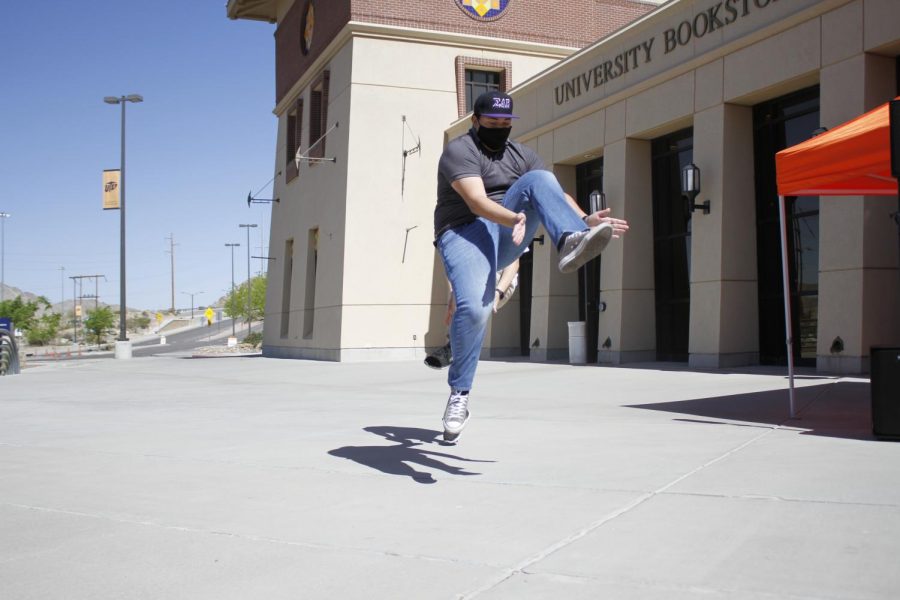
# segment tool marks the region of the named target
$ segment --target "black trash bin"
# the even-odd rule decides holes
[[[876,437],[885,439],[900,440],[900,347],[872,347],[870,351],[871,400],[872,404],[873,433]]]

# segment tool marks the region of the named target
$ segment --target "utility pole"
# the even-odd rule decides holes
[[[232,290],[231,297],[233,302],[236,301],[235,294],[234,269],[234,248],[241,245],[238,243],[226,243],[225,246],[231,248],[231,284]],[[232,315],[232,337],[236,337],[235,328],[236,315]]]
[[[77,308],[76,291],[76,281],[75,277],[70,277],[73,282],[73,326],[74,330],[73,335],[73,344],[77,344],[78,322]]]
[[[5,287],[5,220],[9,218],[12,214],[5,212],[0,212],[0,302],[4,301]]]
[[[95,310],[98,310],[98,301],[99,297],[98,292],[98,281],[101,276],[106,280],[105,275],[100,275],[87,275],[69,276],[73,281],[73,318],[75,322],[75,341],[77,344],[77,324],[76,305],[80,306],[80,302],[85,298],[91,298],[95,299]],[[95,283],[95,294],[92,296],[84,296],[82,287],[83,287],[83,279],[94,279]],[[77,299],[76,301],[75,284],[77,279],[78,285],[78,290]]]
[[[65,268],[66,267],[62,266],[58,269],[61,271],[61,299],[60,314],[64,316],[64,304],[65,300],[64,285],[64,278]]]
[[[264,257],[267,253],[266,249],[264,246],[264,229],[261,225],[260,230],[260,255]],[[266,271],[263,260],[261,258],[260,263],[260,270],[259,275],[261,275]]]
[[[259,226],[256,224],[240,224],[239,227],[247,229],[247,271],[248,275],[247,286],[247,307],[248,313],[247,317],[248,327],[248,335],[252,332],[251,303],[251,284],[250,247],[250,229]]]
[[[166,238],[170,243],[170,249],[166,252],[171,254],[171,312],[175,314],[175,279],[174,275],[175,265],[175,253],[174,248],[177,244],[174,243],[174,234],[170,232],[170,236]]]

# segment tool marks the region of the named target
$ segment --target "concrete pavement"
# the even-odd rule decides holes
[[[693,372],[657,364],[618,368],[482,361],[472,402],[473,418],[456,447],[435,444],[445,399],[444,375],[416,363],[343,364],[259,358],[194,359],[173,355],[124,361],[96,360],[40,365],[0,381],[0,595],[4,600],[140,598],[187,599],[575,599],[801,598],[886,599],[900,596],[900,444],[871,438],[868,380],[809,375],[798,380],[799,419],[788,420],[784,371],[761,368],[724,372]]]

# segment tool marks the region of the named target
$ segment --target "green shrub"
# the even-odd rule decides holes
[[[262,334],[258,332],[252,332],[245,337],[243,341],[244,344],[251,345],[255,348],[260,346],[262,342]]]
[[[25,333],[27,341],[30,345],[39,346],[43,346],[48,344],[57,336],[62,315],[58,313],[46,313],[33,324]]]

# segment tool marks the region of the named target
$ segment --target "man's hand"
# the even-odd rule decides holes
[[[516,214],[516,222],[512,229],[512,240],[516,245],[520,245],[524,240],[526,224],[526,215],[521,212]]]
[[[447,310],[445,314],[444,322],[445,326],[449,327],[456,309],[455,296],[451,294],[448,303]]]
[[[610,207],[588,215],[584,220],[589,227],[594,227],[603,223],[610,223],[613,227],[613,238],[618,238],[628,231],[629,227],[627,221],[609,216],[611,211]]]

